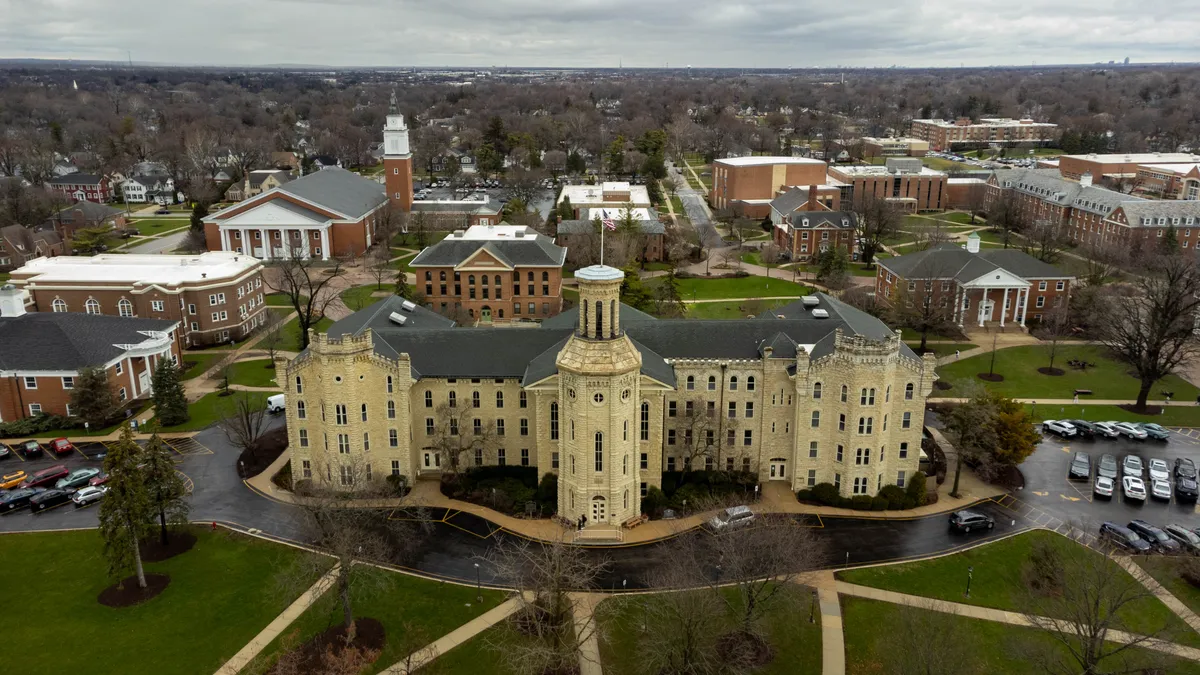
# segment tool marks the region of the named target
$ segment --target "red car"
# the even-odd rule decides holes
[[[88,485],[91,486],[101,486],[108,482],[109,476],[106,472],[101,471],[101,473],[97,475],[90,479]]]
[[[68,468],[64,465],[57,465],[37,472],[31,475],[22,483],[22,487],[38,487],[53,486],[59,479],[63,478],[69,474]]]
[[[58,457],[73,452],[76,448],[65,438],[59,438],[51,441],[48,446]]]

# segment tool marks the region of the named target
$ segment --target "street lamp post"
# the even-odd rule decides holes
[[[817,601],[817,592],[815,589],[811,591],[810,606],[810,619],[809,617],[810,624],[815,623],[815,605]]]
[[[973,566],[969,566],[967,572],[967,582],[965,594],[965,598],[970,598],[970,591],[973,574]]]
[[[481,582],[480,575],[480,567],[479,563],[474,563],[474,567],[476,572],[477,582],[477,602],[481,604],[482,602]]]

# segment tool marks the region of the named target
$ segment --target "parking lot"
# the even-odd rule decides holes
[[[1188,458],[1200,466],[1200,432],[1189,429],[1173,429],[1167,441],[1098,438],[1094,440],[1064,439],[1046,433],[1037,450],[1020,466],[1027,485],[1017,495],[1019,500],[1044,513],[1047,519],[1077,525],[1086,532],[1095,533],[1101,522],[1110,521],[1123,525],[1134,519],[1142,519],[1159,526],[1176,522],[1191,527],[1200,527],[1200,517],[1195,502],[1177,500],[1174,494],[1169,502],[1147,497],[1146,501],[1126,500],[1119,487],[1111,498],[1095,497],[1092,488],[1100,458],[1104,454],[1113,454],[1119,465],[1127,454],[1139,455],[1144,463],[1153,458],[1163,458],[1171,468],[1176,458]],[[1086,452],[1091,456],[1092,472],[1090,480],[1068,480],[1068,471],[1074,452]]]

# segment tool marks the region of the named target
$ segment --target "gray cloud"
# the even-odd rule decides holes
[[[1134,62],[1197,60],[1192,37],[1200,32],[1197,0],[1184,0],[1169,13],[1147,17],[1146,5],[1122,0],[984,0],[968,4],[957,0],[764,0],[760,2],[717,0],[254,0],[170,0],[161,3],[148,0],[11,0],[0,18],[0,57],[124,60],[128,48],[137,62],[226,65],[299,63],[341,66],[614,66],[779,67],[833,66],[937,66],[1095,62],[1131,58]]]

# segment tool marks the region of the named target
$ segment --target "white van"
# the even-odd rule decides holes
[[[285,409],[285,394],[277,394],[267,398],[267,403],[266,408],[267,412],[273,414],[281,412]]]

